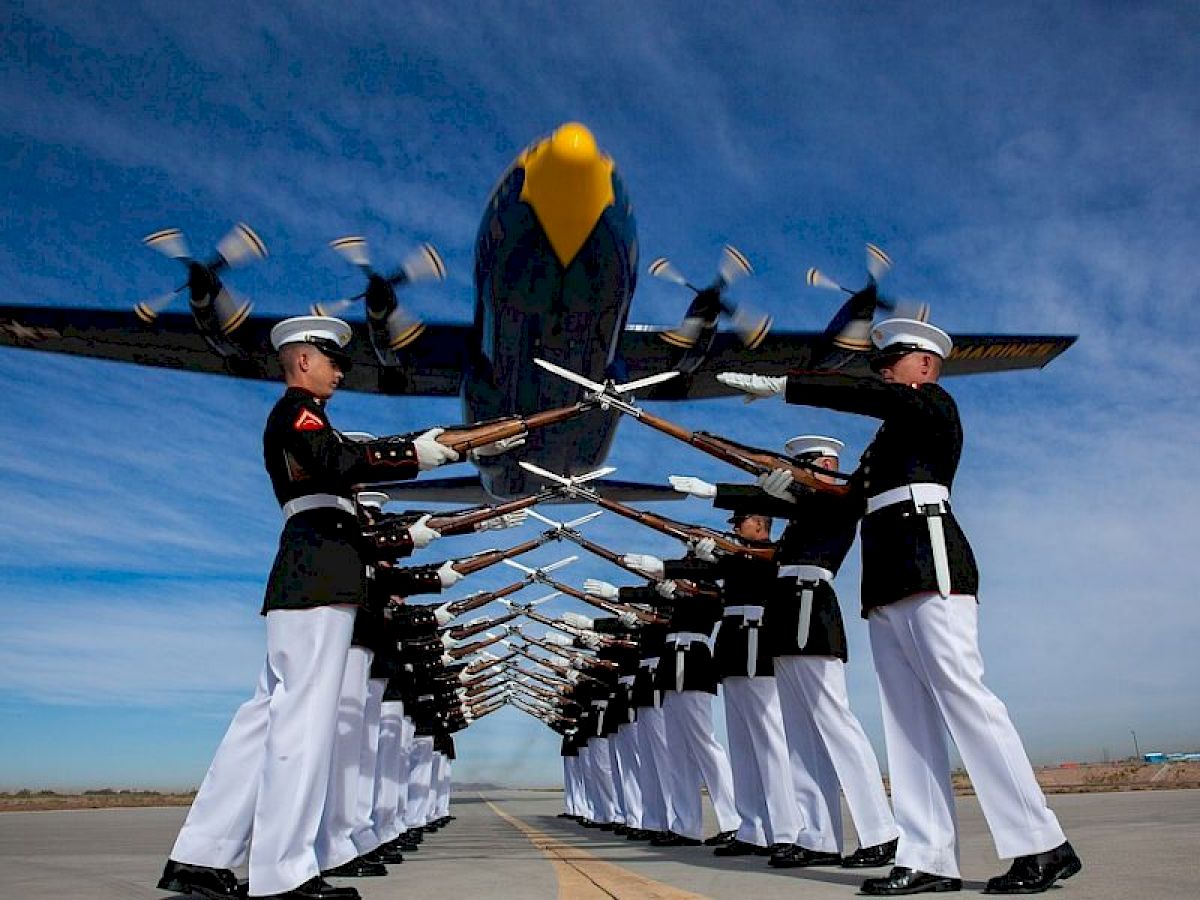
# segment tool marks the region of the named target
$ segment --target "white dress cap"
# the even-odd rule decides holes
[[[351,325],[340,319],[323,316],[297,316],[280,321],[272,328],[270,336],[273,347],[277,350],[287,344],[299,342],[329,341],[340,347],[346,347],[352,336]]]
[[[879,322],[871,331],[872,341],[877,350],[882,351],[894,348],[898,351],[914,351],[921,350],[934,353],[944,359],[950,354],[953,344],[948,334],[935,326],[915,319],[901,318],[893,318]]]
[[[392,498],[385,492],[364,491],[359,492],[355,495],[357,500],[360,505],[380,509]]]
[[[830,437],[815,435],[800,435],[792,438],[785,443],[784,448],[786,453],[794,457],[812,453],[838,458],[841,450],[845,446],[842,441]]]

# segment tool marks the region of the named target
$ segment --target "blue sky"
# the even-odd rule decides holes
[[[1197,300],[1200,115],[1200,14],[1194,4],[631,4],[123,4],[120,8],[5,2],[0,38],[0,180],[6,197],[0,263],[4,301],[126,308],[173,285],[179,273],[137,242],[146,232],[178,225],[202,248],[240,219],[257,228],[273,255],[235,280],[262,313],[284,316],[356,289],[353,273],[325,247],[330,238],[360,231],[386,263],[424,239],[439,246],[451,271],[447,283],[413,292],[412,305],[432,317],[467,321],[474,232],[491,186],[518,151],[565,120],[585,121],[620,169],[635,206],[644,258],[665,255],[702,280],[727,240],[742,248],[758,270],[737,292],[773,312],[779,327],[820,327],[837,298],[802,286],[810,264],[852,284],[861,278],[863,242],[879,242],[897,261],[888,287],[932,303],[934,320],[949,330],[1079,333],[1079,344],[1045,371],[952,382],[968,434],[954,500],[982,565],[982,640],[991,683],[1006,701],[1037,762],[1130,754],[1134,728],[1142,749],[1189,750],[1200,744],[1196,588]],[[280,525],[259,455],[261,428],[276,386],[0,350],[0,712],[0,786],[187,786],[198,782],[235,706],[249,693],[264,649],[258,604]],[[656,407],[673,419],[765,445],[811,431],[843,436],[852,463],[875,427],[870,421],[770,403],[719,402]],[[461,736],[459,778],[545,784],[557,777],[556,743],[542,726],[506,709]],[[630,422],[623,424],[610,459],[622,478],[660,480],[673,473],[739,480],[740,474]],[[330,412],[341,427],[387,433],[457,420],[458,402],[339,395]],[[837,581],[851,632],[851,700],[881,748],[878,701],[857,600],[856,552]],[[675,323],[687,300],[675,288],[642,276],[631,321]],[[671,553],[672,543],[600,519],[589,532],[620,549]],[[603,564],[580,559],[569,580],[617,575]],[[467,539],[433,545],[438,553],[463,554],[491,542]],[[670,514],[720,522],[694,499]],[[497,588],[508,576],[493,570],[462,587]],[[549,546],[532,558],[546,562],[568,551]]]

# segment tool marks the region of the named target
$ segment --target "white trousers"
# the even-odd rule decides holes
[[[669,830],[672,815],[665,775],[670,766],[670,757],[666,739],[665,721],[662,708],[656,707],[639,707],[637,713],[637,732],[639,756],[639,787],[642,801],[643,823],[642,828],[658,832]]]
[[[402,777],[401,769],[406,763],[404,752],[404,726],[403,703],[399,701],[381,702],[378,755],[376,765],[372,818],[374,830],[383,843],[397,838],[402,828],[402,822],[398,817],[401,800]]]
[[[690,838],[702,838],[702,803],[700,793],[701,781],[707,786],[721,832],[737,830],[740,824],[733,798],[732,776],[725,750],[715,737],[712,719],[712,695],[703,691],[672,691],[664,693],[663,708],[670,763],[666,773],[673,814],[669,830]]]
[[[428,736],[414,736],[409,756],[408,782],[404,818],[406,828],[420,828],[427,823],[428,817],[433,760],[433,738]]]
[[[615,734],[606,739],[608,745],[609,759],[609,770],[613,785],[613,790],[615,813],[614,823],[626,824],[628,815],[624,793],[623,776],[617,751],[617,738]]]
[[[365,714],[369,674],[373,652],[361,646],[351,646],[348,650],[338,704],[338,711],[328,784],[321,823],[315,847],[318,862],[323,871],[350,861],[360,854],[353,839],[357,821]]]
[[[900,836],[896,864],[952,878],[959,875],[957,832],[946,732],[953,738],[975,790],[1001,859],[1043,852],[1061,844],[1066,839],[1038,784],[1020,739],[1003,703],[982,683],[984,668],[978,645],[978,606],[974,597],[961,595],[919,594],[872,611],[869,617],[870,640],[879,681],[892,790]]]
[[[579,814],[589,821],[596,821],[592,802],[591,789],[591,764],[590,760],[591,752],[585,743],[577,749],[577,761],[575,765],[576,777],[578,781],[578,795],[580,807]]]
[[[373,818],[382,710],[382,699],[387,683],[386,679],[368,678],[367,693],[364,708],[362,743],[360,747],[359,782],[354,828],[352,838],[359,854],[369,853],[384,841],[375,830]]]
[[[793,844],[798,838],[801,822],[789,768],[788,752],[775,677],[732,676],[722,682],[735,804],[741,820],[737,839],[760,846],[782,843]]]
[[[438,771],[439,775],[437,785],[437,796],[433,811],[433,818],[440,818],[449,814],[449,807],[451,783],[451,760],[443,754],[439,754],[442,759]]]
[[[797,843],[816,852],[842,852],[842,828],[839,786],[844,795],[863,848],[893,840],[899,833],[883,787],[878,761],[859,721],[849,707],[844,663],[835,657],[785,656],[775,659],[775,671],[799,808],[803,825]]]
[[[301,610],[272,610],[266,615],[267,657],[253,697],[238,709],[216,753],[170,855],[178,862],[229,869],[249,861],[250,895],[285,893],[320,873],[315,846],[328,785],[339,698],[355,613],[353,606],[332,606]]]
[[[631,828],[643,829],[643,804],[639,777],[640,769],[640,761],[638,743],[638,726],[635,722],[620,725],[616,735],[610,742],[619,763],[619,775],[624,806],[625,824]]]
[[[589,771],[587,784],[593,815],[593,821],[603,824],[619,822],[608,738],[592,737],[587,742]]]

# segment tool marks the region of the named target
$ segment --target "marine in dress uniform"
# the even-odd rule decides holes
[[[704,584],[710,566],[690,554],[682,559],[662,561],[664,581],[654,588],[638,587],[617,589],[606,582],[588,579],[583,587],[590,594],[627,603],[644,603],[669,612],[670,622],[653,686],[661,692],[668,757],[663,772],[672,811],[668,832],[651,840],[655,846],[697,845],[703,841],[702,823],[701,782],[707,787],[718,821],[718,833],[706,841],[712,846],[732,841],[740,824],[733,796],[732,776],[726,751],[716,739],[712,721],[712,698],[717,692],[717,678],[712,656],[713,633],[722,617],[722,607],[716,585],[706,584],[709,590],[701,595],[676,598],[675,580],[683,579]]]
[[[350,900],[358,895],[353,888],[335,888],[323,880],[314,848],[328,784],[339,694],[356,611],[366,596],[366,567],[353,497],[355,483],[413,478],[421,470],[456,459],[457,454],[435,442],[436,430],[413,439],[395,437],[358,444],[345,439],[332,426],[324,408],[351,362],[344,349],[352,333],[346,322],[325,317],[299,317],[276,324],[270,337],[281,358],[288,388],[269,415],[264,435],[264,461],[286,521],[264,598],[268,652],[254,697],[238,710],[191,807],[159,883],[159,888],[232,900],[241,896],[231,868],[249,861],[249,894],[303,900]]]
[[[776,867],[827,865],[862,867],[886,865],[893,860],[898,833],[873,748],[849,705],[844,672],[848,654],[844,625],[832,581],[854,541],[862,505],[861,496],[810,493],[798,498],[783,486],[770,493],[755,485],[717,485],[712,492],[717,508],[759,512],[788,519],[779,547],[779,589],[771,592],[765,615],[765,631],[770,635],[796,798],[803,827],[791,846],[773,855],[770,864]],[[784,450],[802,464],[836,468],[842,441],[818,435],[802,435],[788,441]],[[851,856],[841,857],[843,832],[839,791],[843,792],[860,840],[860,848]]]
[[[718,379],[760,397],[782,392],[790,402],[867,415],[884,420],[851,481],[866,500],[862,526],[863,578],[861,597],[880,685],[894,806],[900,834],[895,867],[887,877],[866,880],[862,892],[877,896],[960,889],[957,834],[946,732],[953,738],[974,786],[1000,856],[1016,858],[1009,871],[987,882],[991,893],[1037,893],[1082,868],[1037,783],[1023,746],[1002,702],[982,683],[983,666],[977,640],[978,575],[972,550],[950,507],[951,489],[961,453],[963,434],[955,402],[937,382],[941,362],[953,346],[948,334],[915,319],[889,319],[873,328],[874,367],[882,378],[860,378],[837,373],[796,374],[783,379],[722,373]]]

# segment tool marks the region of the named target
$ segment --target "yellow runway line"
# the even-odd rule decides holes
[[[707,900],[704,895],[693,893],[635,873],[613,863],[604,861],[586,851],[552,837],[502,810],[489,800],[485,800],[489,808],[498,816],[523,833],[530,842],[548,858],[554,867],[558,885],[558,900],[659,900]]]

